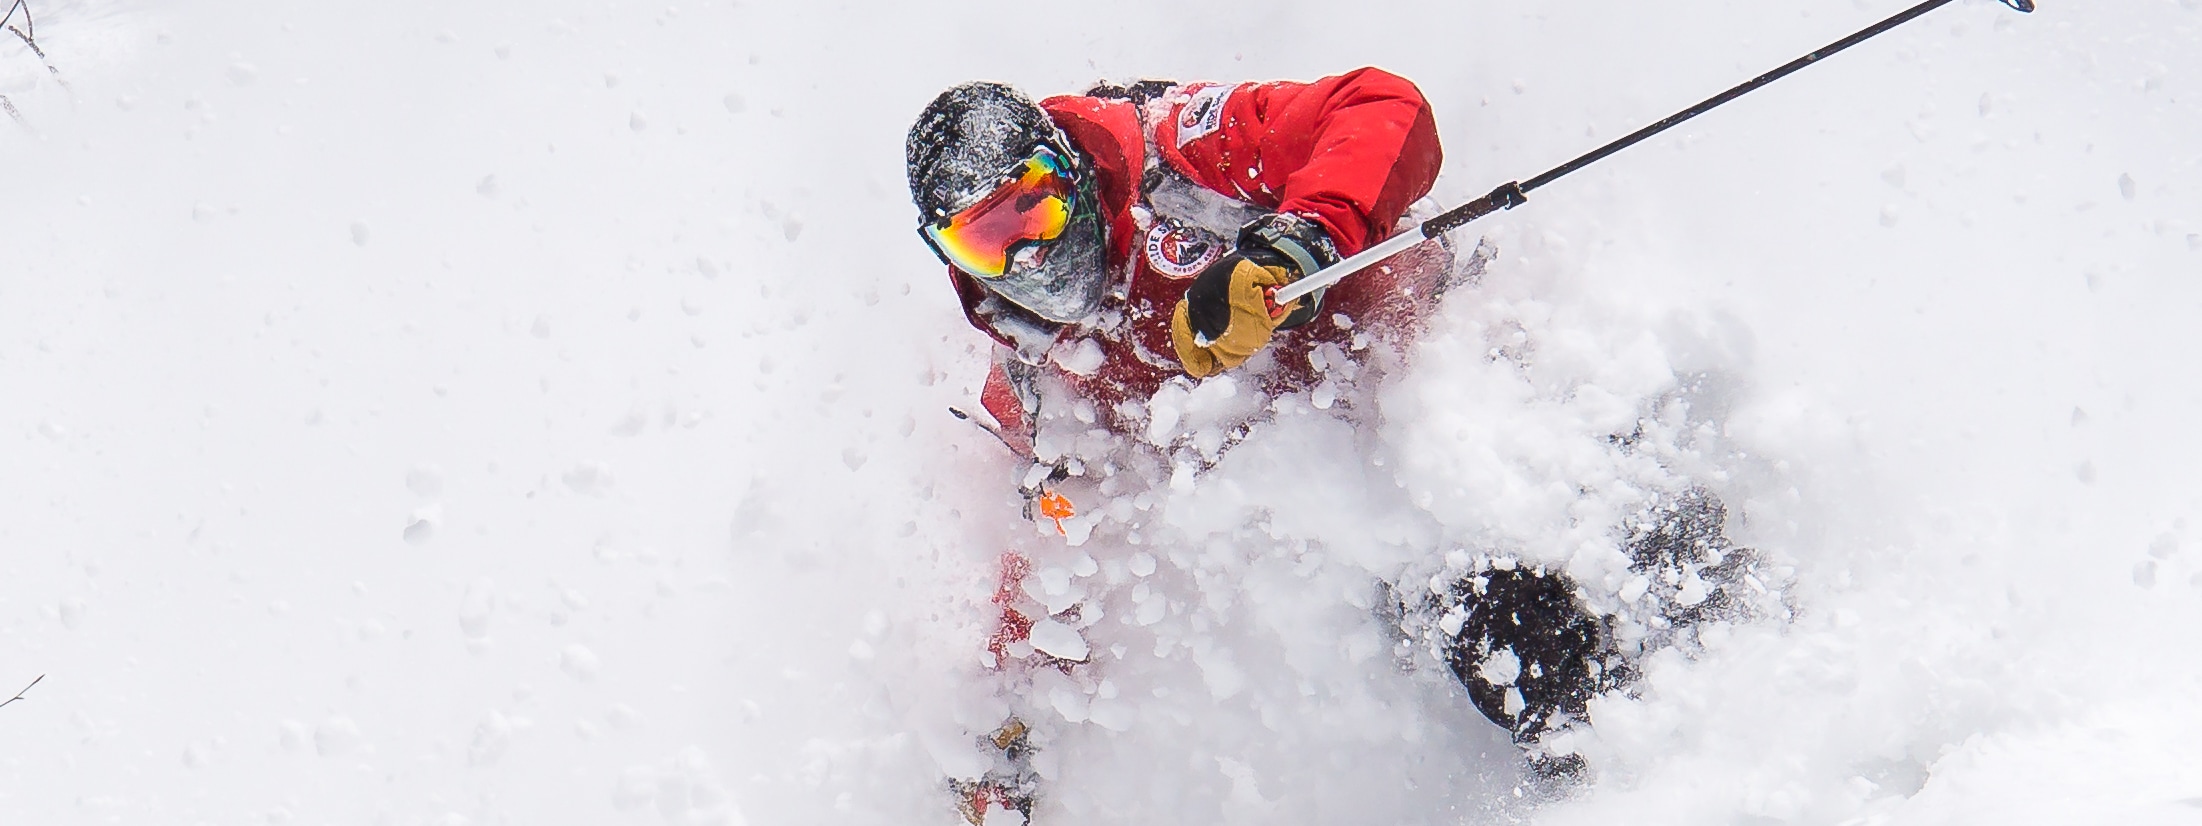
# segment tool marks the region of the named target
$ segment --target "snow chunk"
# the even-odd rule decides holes
[[[1311,393],[1310,398],[1311,405],[1320,410],[1328,410],[1332,408],[1338,397],[1338,388],[1336,384],[1326,379],[1316,386]]]
[[[1710,595],[1709,586],[1693,572],[1683,578],[1678,591],[1675,596],[1675,601],[1679,604],[1685,606],[1693,606],[1703,603]]]
[[[1048,693],[1049,704],[1068,722],[1075,723],[1083,722],[1089,718],[1089,700],[1086,695],[1066,685],[1059,685],[1052,688]]]
[[[1196,651],[1196,661],[1201,670],[1203,681],[1214,699],[1225,700],[1237,695],[1246,685],[1248,679],[1244,670],[1236,664],[1226,652],[1201,645],[1201,650]]]
[[[1091,376],[1098,372],[1105,359],[1105,355],[1100,346],[1093,338],[1082,338],[1072,342],[1064,342],[1051,349],[1049,358],[1065,370],[1078,376]]]
[[[1036,575],[1045,596],[1061,596],[1068,593],[1072,577],[1070,571],[1064,568],[1052,566],[1041,570]]]
[[[509,746],[514,726],[510,719],[493,709],[487,717],[477,726],[468,750],[468,764],[478,766],[494,764],[503,755]]]
[[[496,594],[494,584],[486,578],[477,580],[467,588],[460,609],[459,618],[462,630],[467,637],[477,640],[487,638],[490,621],[496,609]]]
[[[1145,435],[1148,442],[1159,446],[1168,444],[1172,438],[1182,414],[1183,406],[1188,394],[1183,385],[1169,384],[1160,389],[1148,402],[1149,416]]]
[[[1138,603],[1138,607],[1135,613],[1134,622],[1141,627],[1150,626],[1163,619],[1167,612],[1168,604],[1166,599],[1158,596],[1152,596]]]
[[[2149,555],[2157,559],[2167,559],[2176,554],[2178,550],[2178,539],[2172,533],[2166,532],[2157,536],[2152,542],[2148,551]]]
[[[1505,648],[1494,652],[1486,658],[1477,671],[1478,677],[1487,683],[1498,686],[1512,686],[1521,673],[1521,662],[1511,648]],[[1510,692],[1509,697],[1516,696]],[[1509,700],[1510,704],[1515,701]]]
[[[1456,605],[1439,619],[1440,630],[1448,637],[1457,637],[1464,626],[1467,616],[1467,612],[1464,605]]]
[[[402,532],[402,537],[408,544],[419,545],[428,541],[433,535],[440,511],[439,508],[430,507],[416,510]]]
[[[577,643],[568,645],[563,649],[560,660],[560,666],[568,675],[578,680],[587,681],[593,679],[600,667],[599,659],[592,650],[585,646]]]
[[[571,490],[582,495],[592,495],[608,490],[613,484],[613,477],[609,467],[601,463],[583,463],[567,471],[562,477],[562,481]]]
[[[1034,648],[1056,658],[1072,661],[1084,661],[1090,652],[1089,646],[1077,630],[1053,619],[1044,619],[1034,623],[1028,638]]]
[[[1640,574],[1633,577],[1621,587],[1617,594],[1618,599],[1624,603],[1634,603],[1648,592],[1650,581],[1648,577]]]
[[[1120,732],[1128,731],[1136,717],[1130,704],[1112,699],[1098,699],[1091,702],[1087,709],[1087,717],[1093,723],[1111,731]]]

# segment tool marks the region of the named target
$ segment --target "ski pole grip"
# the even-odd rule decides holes
[[[1504,209],[1510,209],[1526,203],[1526,196],[1519,183],[1510,181],[1492,190],[1489,194],[1433,218],[1422,225],[1422,232],[1425,237],[1435,238],[1491,213]]]
[[[1519,182],[1508,182],[1485,196],[1424,222],[1419,233],[1401,232],[1315,273],[1311,274],[1277,290],[1271,300],[1281,306],[1328,286],[1360,270],[1492,212],[1517,206],[1527,201]]]

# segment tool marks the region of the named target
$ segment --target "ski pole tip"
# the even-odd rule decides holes
[[[2002,0],[2000,1],[2022,13],[2031,13],[2036,9],[2033,0]]]

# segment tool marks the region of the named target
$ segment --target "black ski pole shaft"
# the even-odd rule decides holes
[[[1427,238],[1434,238],[1491,213],[1525,204],[1527,193],[1826,58],[1912,20],[1954,0],[1927,0],[1833,43],[1802,56],[1655,123],[1642,128],[1523,182],[1507,182],[1488,194],[1423,222],[1418,233],[1402,233],[1277,292],[1275,299],[1280,305],[1329,285],[1374,262],[1402,251]],[[1999,0],[2020,12],[2032,12],[2033,0]]]

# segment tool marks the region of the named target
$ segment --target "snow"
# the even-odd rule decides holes
[[[1492,658],[1484,663],[1477,673],[1478,678],[1496,685],[1512,685],[1521,673],[1520,659],[1510,650],[1493,651]]]
[[[1018,468],[991,437],[942,411],[972,405],[990,357],[911,228],[900,146],[910,118],[943,87],[987,77],[1045,96],[1106,78],[1301,79],[1374,62],[1416,80],[1435,103],[1449,159],[1436,196],[1451,205],[1554,165],[1909,3],[1405,3],[1345,16],[1328,5],[1136,6],[1003,35],[1007,5],[290,4],[53,0],[32,5],[58,80],[14,41],[0,42],[0,89],[28,125],[0,124],[0,459],[0,692],[47,677],[0,713],[0,812],[21,823],[955,823],[941,781],[984,770],[972,742],[1014,709],[1034,721],[1044,823],[2190,822],[2202,816],[2202,666],[2183,654],[2202,615],[2194,315],[2202,309],[2202,8],[2184,0],[2048,4],[2026,17],[1986,0],[1959,2],[1551,186],[1475,227],[1502,251],[1386,377],[1325,352],[1328,390],[1273,401],[1235,380],[1169,389],[1139,412],[1164,460],[1080,477],[1068,537],[1019,519]],[[1615,608],[1704,585],[1627,576],[1613,530],[1653,495],[1690,483],[1723,496],[1731,537],[1788,574],[1766,585],[1792,613],[1718,626],[1645,657],[1639,697],[1605,696],[1569,742],[1595,777],[1558,801],[1522,793],[1515,750],[1442,668],[1403,668],[1374,617],[1378,581],[1422,582],[1487,561],[1562,569]],[[1000,553],[1033,557],[1023,594],[1080,612],[1035,641],[1092,662],[1010,678],[981,667]],[[1104,449],[1087,425],[1041,439],[1051,454]]]

